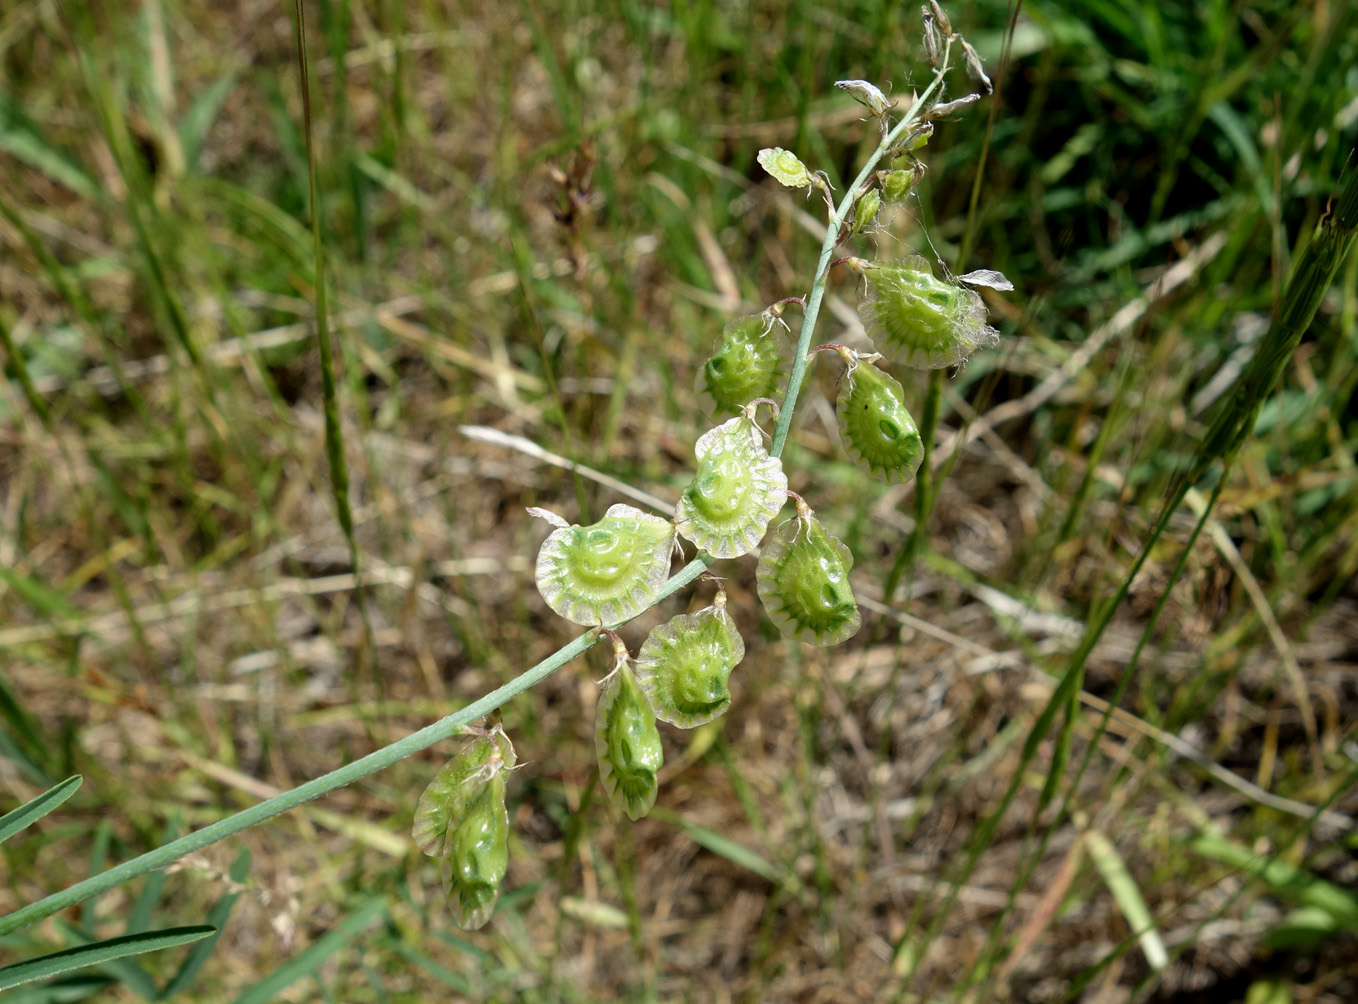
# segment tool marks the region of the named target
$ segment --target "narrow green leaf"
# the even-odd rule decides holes
[[[37,124],[22,112],[18,104],[6,95],[0,93],[0,150],[44,174],[87,199],[96,200],[100,194],[99,187],[71,156],[48,141]]]
[[[1149,966],[1158,972],[1168,964],[1168,955],[1148,907],[1134,879],[1110,840],[1098,831],[1090,830],[1085,835],[1086,846],[1090,855],[1137,939]]]
[[[167,874],[164,870],[156,870],[149,874],[135,903],[124,931],[125,934],[139,933],[150,929],[152,912],[160,899]],[[179,827],[177,818],[166,824],[161,843],[169,843],[179,835]]]
[[[238,70],[231,70],[210,85],[197,96],[181,118],[178,129],[185,165],[191,171],[196,170],[196,164],[204,142],[226,98],[235,84]]]
[[[0,968],[0,990],[5,990],[30,981],[48,978],[70,970],[98,964],[121,958],[195,942],[214,933],[215,928],[201,925],[167,929],[159,931],[119,937],[54,953]]]
[[[83,780],[81,775],[74,775],[0,818],[0,844],[58,807],[78,790]]]
[[[1306,870],[1275,857],[1253,853],[1248,848],[1213,834],[1205,834],[1188,842],[1191,849],[1204,856],[1245,872],[1263,881],[1277,894],[1329,914],[1337,924],[1351,931],[1358,931],[1358,895],[1318,877]]]
[[[189,987],[212,954],[240,894],[232,890],[224,893],[208,915],[207,922],[217,929],[215,933],[195,945],[190,951],[179,970],[160,992],[160,999],[172,999]],[[243,848],[237,857],[228,874],[234,883],[243,883],[248,875],[252,856],[248,848]]]
[[[145,1000],[152,1001],[158,996],[155,984],[151,977],[134,959],[124,957],[104,960],[94,964],[115,981]],[[71,945],[86,947],[96,943],[93,938],[74,926],[58,920],[57,925]]]
[[[385,897],[377,896],[368,901],[309,948],[237,997],[235,1004],[268,1004],[285,988],[303,977],[312,973],[325,962],[348,945],[369,923],[384,913],[387,907]]]
[[[57,617],[68,618],[78,616],[80,612],[57,592],[29,576],[24,575],[9,567],[0,566],[0,579],[9,586],[29,605],[38,613],[46,617]]]
[[[5,994],[5,1004],[69,1004],[88,999],[106,989],[110,983],[109,976],[97,973],[77,973],[40,985],[28,985]]]
[[[104,871],[104,865],[112,835],[111,821],[106,818],[97,827],[91,847],[88,870],[90,876],[95,876]],[[83,905],[81,915],[81,926],[87,937],[93,939],[95,935],[97,899],[92,898]]]
[[[795,876],[776,866],[756,852],[719,833],[689,822],[671,810],[658,808],[652,810],[652,817],[676,825],[697,844],[743,868],[777,885],[798,884]]]

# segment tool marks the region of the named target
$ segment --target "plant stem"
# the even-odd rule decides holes
[[[466,726],[534,686],[595,644],[600,634],[591,629],[516,678],[456,712],[415,733],[336,770],[219,821],[0,918],[0,935],[5,935],[147,873],[165,867],[180,858],[380,770],[460,732]],[[706,572],[713,559],[701,554],[668,580],[655,599],[658,603]]]
[[[843,223],[877,165],[903,133],[917,122],[935,91],[939,88],[948,69],[949,42],[932,81],[913,103],[900,122],[890,130],[867,161],[830,217],[817,266],[816,276],[807,301],[782,410],[774,431],[770,454],[776,457],[781,455],[789,432],[798,396],[808,365],[808,357],[820,308],[829,279],[829,265],[835,252]]]

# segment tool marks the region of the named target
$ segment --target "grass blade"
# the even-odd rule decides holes
[[[81,775],[74,775],[0,818],[0,844],[58,807],[73,795],[79,788],[83,779]]]
[[[54,953],[0,968],[0,990],[6,990],[26,982],[48,978],[70,970],[99,964],[126,957],[195,942],[214,933],[215,929],[204,925],[168,929],[115,938]]]
[[[1153,918],[1136,882],[1110,840],[1098,831],[1090,830],[1085,835],[1086,846],[1091,858],[1098,869],[1141,947],[1149,966],[1154,970],[1162,970],[1169,962],[1165,946],[1155,926]]]
[[[268,1004],[284,989],[303,977],[312,973],[325,962],[348,945],[367,925],[387,910],[385,897],[378,896],[369,900],[337,926],[319,939],[309,948],[249,989],[235,1000],[235,1004]]]

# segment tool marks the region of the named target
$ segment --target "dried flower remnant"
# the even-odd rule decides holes
[[[595,746],[600,778],[611,801],[634,821],[645,816],[654,805],[658,789],[658,773],[663,763],[663,752],[653,707],[627,664],[628,657],[625,645],[614,637],[615,667],[603,683],[596,707],[595,728]]]
[[[935,278],[927,259],[913,254],[897,262],[875,263],[853,258],[846,263],[864,276],[866,289],[858,307],[861,320],[877,348],[889,357],[916,368],[935,369],[956,365],[966,360],[977,349],[994,345],[999,339],[998,331],[986,323],[986,306],[975,291]]]
[[[468,930],[484,926],[493,912],[508,865],[508,817],[505,798],[506,774],[516,763],[515,751],[502,730],[496,728],[475,739],[443,768],[422,794],[416,810],[411,837],[425,854],[439,859],[444,888],[455,923]]]
[[[780,460],[769,455],[753,417],[754,404],[746,406],[745,413],[703,434],[694,446],[699,470],[676,504],[675,523],[680,535],[716,558],[738,557],[751,551],[763,537],[769,523],[786,502],[787,479]]]
[[[650,699],[657,717],[681,728],[693,728],[707,723],[724,714],[730,704],[729,675],[744,656],[745,646],[733,620],[726,609],[726,594],[719,590],[713,605],[691,614],[680,615],[654,629],[643,644],[638,656],[637,680]]]
[[[797,516],[774,531],[765,542],[757,569],[757,589],[766,612],[783,633],[797,640],[820,646],[834,645],[856,634],[861,624],[861,616],[847,579],[854,560],[848,548],[825,530],[808,505],[798,497]]]
[[[543,543],[536,564],[536,586],[553,611],[576,624],[605,626],[625,621],[650,605],[667,576],[676,532],[671,522],[624,504],[610,506],[602,520],[588,526],[570,525],[550,511],[530,507],[529,513],[547,520],[557,527]]]

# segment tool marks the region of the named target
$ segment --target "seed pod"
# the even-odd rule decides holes
[[[777,147],[760,149],[756,159],[766,171],[784,186],[796,188],[806,187],[813,183],[812,175],[806,166],[792,152]]]
[[[734,622],[727,611],[725,592],[719,592],[714,605],[690,614],[680,615],[654,629],[643,644],[637,659],[637,681],[648,697],[658,718],[681,728],[692,728],[708,723],[726,712],[731,700],[728,685],[730,672],[744,656],[745,646]]]
[[[508,867],[508,818],[505,800],[506,772],[517,760],[512,746],[504,733],[498,730],[476,739],[443,768],[422,794],[416,809],[412,838],[425,854],[440,859],[443,885],[456,924],[468,930],[483,927],[492,912]]]
[[[824,529],[804,501],[797,500],[797,517],[776,529],[765,542],[757,569],[757,588],[766,612],[783,633],[797,640],[820,646],[833,645],[854,635],[861,625],[861,618],[847,578],[854,560],[847,547]]]
[[[558,528],[545,540],[536,562],[536,582],[540,593],[554,611],[574,623],[586,625],[611,625],[627,620],[649,605],[664,581],[669,570],[675,530],[672,523],[622,503],[610,506],[603,519],[589,526],[565,525],[564,520],[538,509],[532,512],[550,519]]]
[[[859,200],[856,207],[853,225],[853,233],[856,235],[871,224],[878,214],[882,203],[881,193],[875,189],[869,189]]]
[[[956,365],[970,356],[975,349],[996,344],[999,332],[986,324],[986,308],[978,293],[935,278],[927,259],[913,254],[898,262],[877,264],[855,259],[866,281],[866,291],[859,305],[860,319],[880,350],[915,368],[934,369]]]
[[[646,816],[654,804],[658,788],[657,774],[663,763],[663,751],[653,709],[646,695],[639,686],[632,672],[623,660],[603,684],[596,708],[595,745],[601,780],[611,801],[633,820]]]
[[[675,506],[675,523],[680,535],[716,558],[738,557],[752,550],[764,536],[769,522],[786,503],[787,479],[779,459],[770,456],[749,412],[706,432],[695,444],[698,472]]]
[[[724,327],[722,344],[705,363],[698,377],[698,389],[709,395],[720,413],[735,413],[755,398],[775,396],[781,375],[778,343],[772,336],[773,318],[765,312],[734,319]]]
[[[916,423],[904,405],[904,394],[900,383],[870,362],[860,361],[855,352],[853,356],[846,374],[847,389],[841,391],[836,408],[845,439],[850,448],[875,475],[888,484],[905,483],[915,476],[923,456],[923,447]]]
[[[885,172],[882,181],[882,192],[885,199],[889,202],[898,202],[905,198],[912,190],[918,177],[914,171],[907,169],[897,169],[889,172]]]

